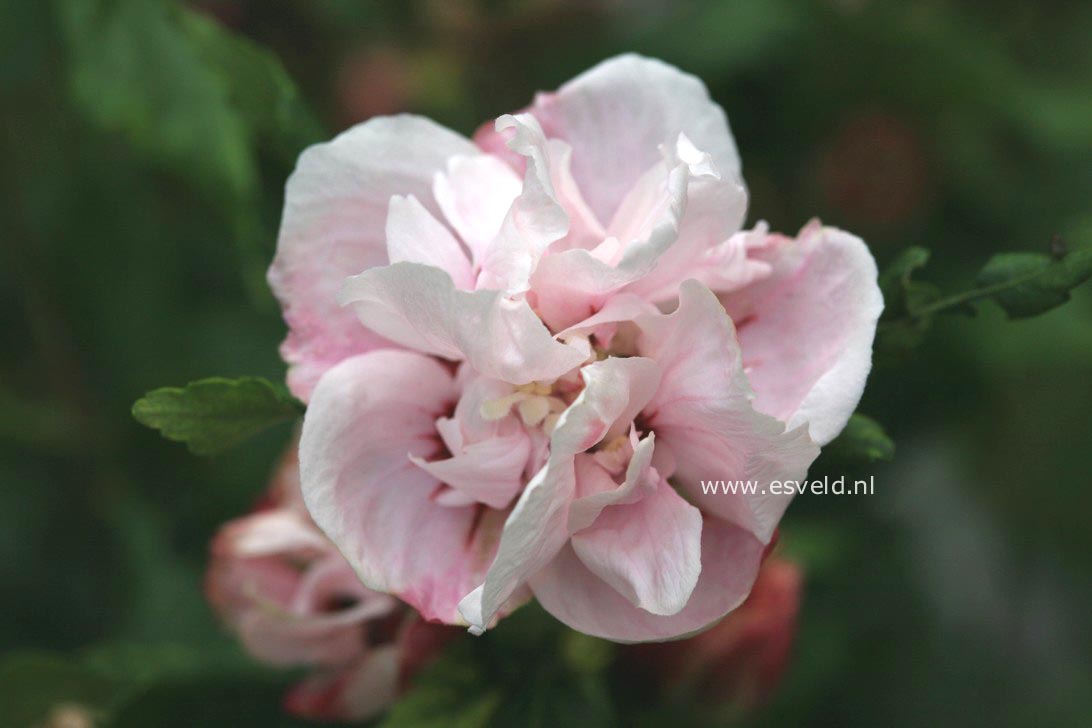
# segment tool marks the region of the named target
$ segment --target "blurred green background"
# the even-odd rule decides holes
[[[283,377],[276,349],[284,328],[262,278],[274,246],[284,181],[300,149],[371,115],[411,109],[466,133],[612,54],[631,50],[660,57],[700,76],[729,114],[752,195],[751,219],[791,233],[814,215],[864,236],[882,266],[908,244],[933,249],[926,277],[957,291],[995,251],[1043,249],[1054,232],[1080,247],[1092,243],[1092,4],[1078,1],[795,0],[681,1],[561,0],[489,1],[209,0],[184,6],[156,0],[8,0],[0,12],[0,449],[0,699],[11,721],[29,721],[59,698],[79,701],[123,689],[133,698],[119,725],[196,725],[181,706],[204,705],[202,725],[272,725],[286,675],[255,668],[214,622],[202,599],[201,578],[208,541],[219,524],[251,508],[289,431],[286,425],[215,459],[199,459],[132,421],[128,408],[145,390],[211,375]],[[1013,323],[988,303],[976,319],[942,318],[914,355],[875,367],[861,409],[883,423],[899,447],[893,463],[860,470],[877,478],[874,497],[800,496],[783,522],[783,550],[806,567],[806,591],[794,661],[776,699],[753,720],[763,725],[1092,725],[1092,416],[1092,288],[1084,287],[1070,303],[1039,318]],[[824,456],[813,474],[845,470]]]

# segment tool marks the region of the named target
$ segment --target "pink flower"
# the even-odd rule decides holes
[[[277,469],[266,504],[256,512],[226,524],[212,543],[212,559],[206,579],[207,597],[225,623],[238,635],[245,648],[258,660],[275,666],[308,666],[315,672],[288,693],[285,707],[299,716],[327,720],[359,720],[375,715],[392,703],[409,676],[433,655],[450,634],[448,629],[425,623],[394,598],[364,588],[345,559],[309,519],[299,492],[299,468],[294,445]]]
[[[794,642],[801,597],[802,575],[798,565],[773,555],[765,560],[748,598],[740,607],[714,627],[690,639],[658,644],[644,644],[630,648],[625,662],[656,681],[674,688],[685,686],[695,691],[705,703],[717,705],[731,704],[735,708],[755,708],[771,697],[787,667]]]
[[[746,201],[737,153],[723,113],[698,80],[658,61],[626,55],[602,64],[468,140],[415,116],[372,120],[304,153],[288,185],[284,222],[270,278],[291,330],[283,348],[294,393],[310,401],[299,449],[306,506],[369,588],[398,595],[430,619],[481,631],[533,595],[554,615],[580,631],[621,641],[663,640],[700,630],[742,604],[756,578],[761,555],[789,501],[765,490],[772,480],[801,480],[821,446],[837,435],[857,404],[870,366],[872,337],[882,305],[874,263],[862,241],[847,233],[811,222],[795,240],[758,228],[740,232]],[[701,481],[753,480],[755,493],[706,494]]]

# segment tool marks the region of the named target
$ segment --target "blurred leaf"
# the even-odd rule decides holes
[[[97,712],[108,707],[122,688],[122,684],[116,678],[96,673],[85,666],[62,656],[35,652],[7,654],[0,663],[0,725],[26,728],[45,718],[55,708],[62,705],[79,705]]]
[[[201,49],[183,33],[179,12],[168,2],[157,0],[64,0],[54,4],[67,40],[71,85],[77,105],[99,126],[123,133],[132,145],[155,161],[191,179],[209,193],[239,199],[252,194],[256,176],[247,125],[231,102],[229,84],[202,56]]]
[[[267,50],[244,37],[233,34],[218,23],[197,13],[182,11],[178,13],[179,25],[209,68],[215,71],[226,88],[228,102],[250,130],[279,153],[286,161],[293,162],[303,148],[324,137],[323,129],[305,105],[294,83],[275,56]]]
[[[493,718],[501,702],[503,694],[499,686],[492,682],[469,644],[464,640],[449,647],[439,659],[413,679],[413,687],[396,703],[381,724],[385,728],[476,728],[493,724]]]
[[[85,710],[95,717],[110,717],[151,686],[160,683],[204,676],[221,684],[260,679],[270,682],[273,674],[255,665],[236,650],[226,651],[188,645],[113,644],[89,649],[70,655],[42,652],[28,652],[9,654],[0,661],[0,725],[22,728],[39,722],[59,707],[71,706]],[[143,725],[161,724],[158,719]]]
[[[282,697],[285,687],[283,678],[271,677],[234,677],[226,680],[221,677],[196,675],[180,679],[163,681],[152,685],[124,705],[107,725],[111,728],[145,728],[150,725],[159,728],[190,728],[195,725],[204,728],[234,728],[245,725],[267,728],[302,728],[316,725],[288,715],[282,706]]]
[[[1019,319],[1038,315],[1061,305],[1069,300],[1071,290],[1092,277],[1092,248],[1072,252],[1058,259],[1044,254],[1032,253],[1008,253],[996,255],[988,261],[976,279],[976,283],[1002,307],[1010,318]]]
[[[441,658],[413,680],[412,688],[399,700],[381,725],[385,728],[458,725],[467,728],[478,726],[553,726],[568,722],[593,728],[620,724],[606,680],[607,668],[612,662],[616,645],[568,630],[534,602],[516,611],[480,638],[464,638],[449,646]]]
[[[262,225],[259,212],[259,175],[256,150],[261,141],[287,160],[293,159],[301,149],[321,136],[321,129],[303,105],[295,87],[275,57],[248,40],[235,36],[217,24],[167,0],[59,0],[55,6],[63,28],[69,57],[70,83],[77,106],[100,127],[123,134],[132,146],[150,160],[196,185],[232,224],[247,288],[256,303],[270,301],[263,275],[268,256],[263,242],[271,238]]]
[[[238,379],[210,378],[192,382],[182,388],[170,387],[151,391],[133,405],[132,414],[140,423],[158,430],[168,439],[186,443],[192,452],[199,455],[211,455],[226,449],[274,425],[299,416],[303,411],[303,405],[292,397],[282,388],[264,379],[248,377]]]
[[[840,435],[826,447],[825,451],[847,460],[874,462],[893,459],[896,446],[879,423],[866,415],[854,413]]]
[[[927,304],[939,296],[939,291],[933,286],[911,280],[913,273],[926,265],[930,256],[930,251],[922,247],[914,246],[903,251],[881,274],[878,281],[884,300],[884,319],[897,318],[904,315],[914,308]]]

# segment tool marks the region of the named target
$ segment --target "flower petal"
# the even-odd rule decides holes
[[[437,173],[433,188],[435,197],[447,220],[455,229],[469,249],[475,262],[480,262],[489,245],[498,233],[512,203],[520,194],[522,187],[521,178],[504,162],[488,153],[465,157],[454,157],[448,161],[446,171]]]
[[[456,289],[450,276],[440,269],[413,263],[397,263],[386,267],[370,269],[348,280],[339,299],[352,307],[363,324],[395,342],[416,350],[454,360],[466,359],[479,374],[519,385],[538,380],[552,380],[580,365],[588,354],[582,348],[557,342],[525,301],[509,299],[499,291],[482,290],[469,292]]]
[[[666,445],[677,466],[674,477],[689,499],[707,513],[714,514],[752,531],[763,543],[769,540],[792,495],[775,495],[764,492],[771,480],[801,480],[819,451],[803,427],[787,432],[783,422],[755,411],[750,402],[752,394],[741,364],[741,355],[732,324],[714,295],[699,283],[690,280],[681,286],[679,308],[670,315],[645,316],[636,322],[641,331],[639,353],[656,361],[665,373],[659,389],[642,414],[657,436],[657,449]],[[755,493],[705,493],[701,481],[755,481]]]
[[[539,94],[530,110],[539,121],[548,137],[566,140],[573,148],[572,173],[592,211],[600,221],[610,220],[624,197],[646,171],[659,161],[658,146],[683,132],[699,148],[711,154],[713,164],[723,177],[739,177],[740,161],[723,110],[711,100],[702,81],[663,62],[630,54],[609,59],[563,85],[556,93]]]
[[[657,615],[638,607],[586,567],[571,545],[563,548],[552,562],[531,579],[531,587],[540,604],[552,615],[572,628],[589,635],[620,642],[637,642],[672,639],[685,636],[707,627],[741,604],[755,581],[764,547],[750,532],[712,517],[706,517],[701,528],[701,573],[686,606],[679,612],[669,616]]]
[[[488,247],[481,262],[480,287],[516,292],[526,291],[529,278],[542,254],[550,244],[565,237],[569,229],[569,217],[557,198],[550,173],[549,148],[545,137],[536,119],[528,114],[502,116],[496,120],[497,132],[515,130],[508,143],[511,149],[526,157],[527,162],[522,191],[512,203],[497,235]]]
[[[576,554],[588,569],[641,609],[657,615],[671,615],[680,612],[686,605],[697,583],[701,569],[702,513],[678,495],[665,479],[652,469],[647,474],[654,479],[651,491],[635,503],[621,503],[605,507],[592,525],[572,535],[572,546]]]
[[[431,474],[438,480],[470,498],[472,502],[479,502],[496,509],[505,509],[519,492],[523,484],[523,475],[530,453],[530,440],[524,432],[519,431],[507,437],[497,437],[466,445],[461,451],[446,459],[427,462],[420,458],[410,457],[413,462]]]
[[[302,154],[287,184],[284,211],[275,258],[268,274],[269,283],[281,303],[289,331],[281,352],[290,367],[288,382],[293,393],[306,401],[321,373],[344,358],[390,344],[374,333],[361,328],[350,312],[341,310],[335,299],[344,278],[370,267],[387,264],[384,223],[389,199],[394,194],[415,194],[432,213],[437,211],[430,192],[435,172],[442,170],[449,156],[478,153],[470,141],[424,118],[409,116],[376,118],[352,128],[327,143],[312,146]]]
[[[466,290],[473,290],[474,284],[470,263],[466,253],[452,234],[412,195],[405,197],[395,195],[390,200],[386,227],[388,256],[391,263],[408,262],[433,266],[447,272],[457,287]]]
[[[586,386],[571,406],[562,413],[551,436],[551,453],[547,463],[528,484],[504,525],[496,557],[482,584],[460,602],[459,611],[471,625],[471,631],[480,635],[492,621],[499,610],[530,576],[547,564],[570,537],[567,525],[569,506],[575,492],[574,455],[595,445],[618,423],[637,414],[654,390],[659,373],[651,361],[635,358],[612,358],[591,364],[580,370]]]
[[[438,486],[438,480],[408,460],[408,454],[431,459],[440,449],[434,425],[438,415],[447,410],[455,396],[451,375],[440,362],[417,353],[387,350],[352,357],[328,371],[317,386],[304,421],[300,447],[301,481],[306,504],[317,524],[326,532],[369,588],[395,594],[418,609],[426,619],[458,624],[457,603],[464,594],[481,582],[496,547],[496,534],[488,522],[478,523],[476,507],[447,507],[433,503],[430,496]]]
[[[817,220],[804,228],[795,240],[773,235],[771,244],[753,253],[772,267],[772,274],[742,289],[722,296],[722,301],[738,328],[747,375],[757,395],[753,403],[757,410],[787,422],[790,428],[806,423],[813,440],[823,446],[841,431],[860,399],[871,365],[872,344],[883,301],[877,282],[876,264],[863,241],[848,232],[820,226]]]

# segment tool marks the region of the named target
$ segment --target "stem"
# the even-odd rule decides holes
[[[1021,277],[974,289],[940,299],[918,309],[910,311],[906,316],[885,323],[889,324],[904,319],[917,319],[984,298],[990,297],[1006,290],[1020,286],[1050,271],[1050,267],[1045,267]]]

